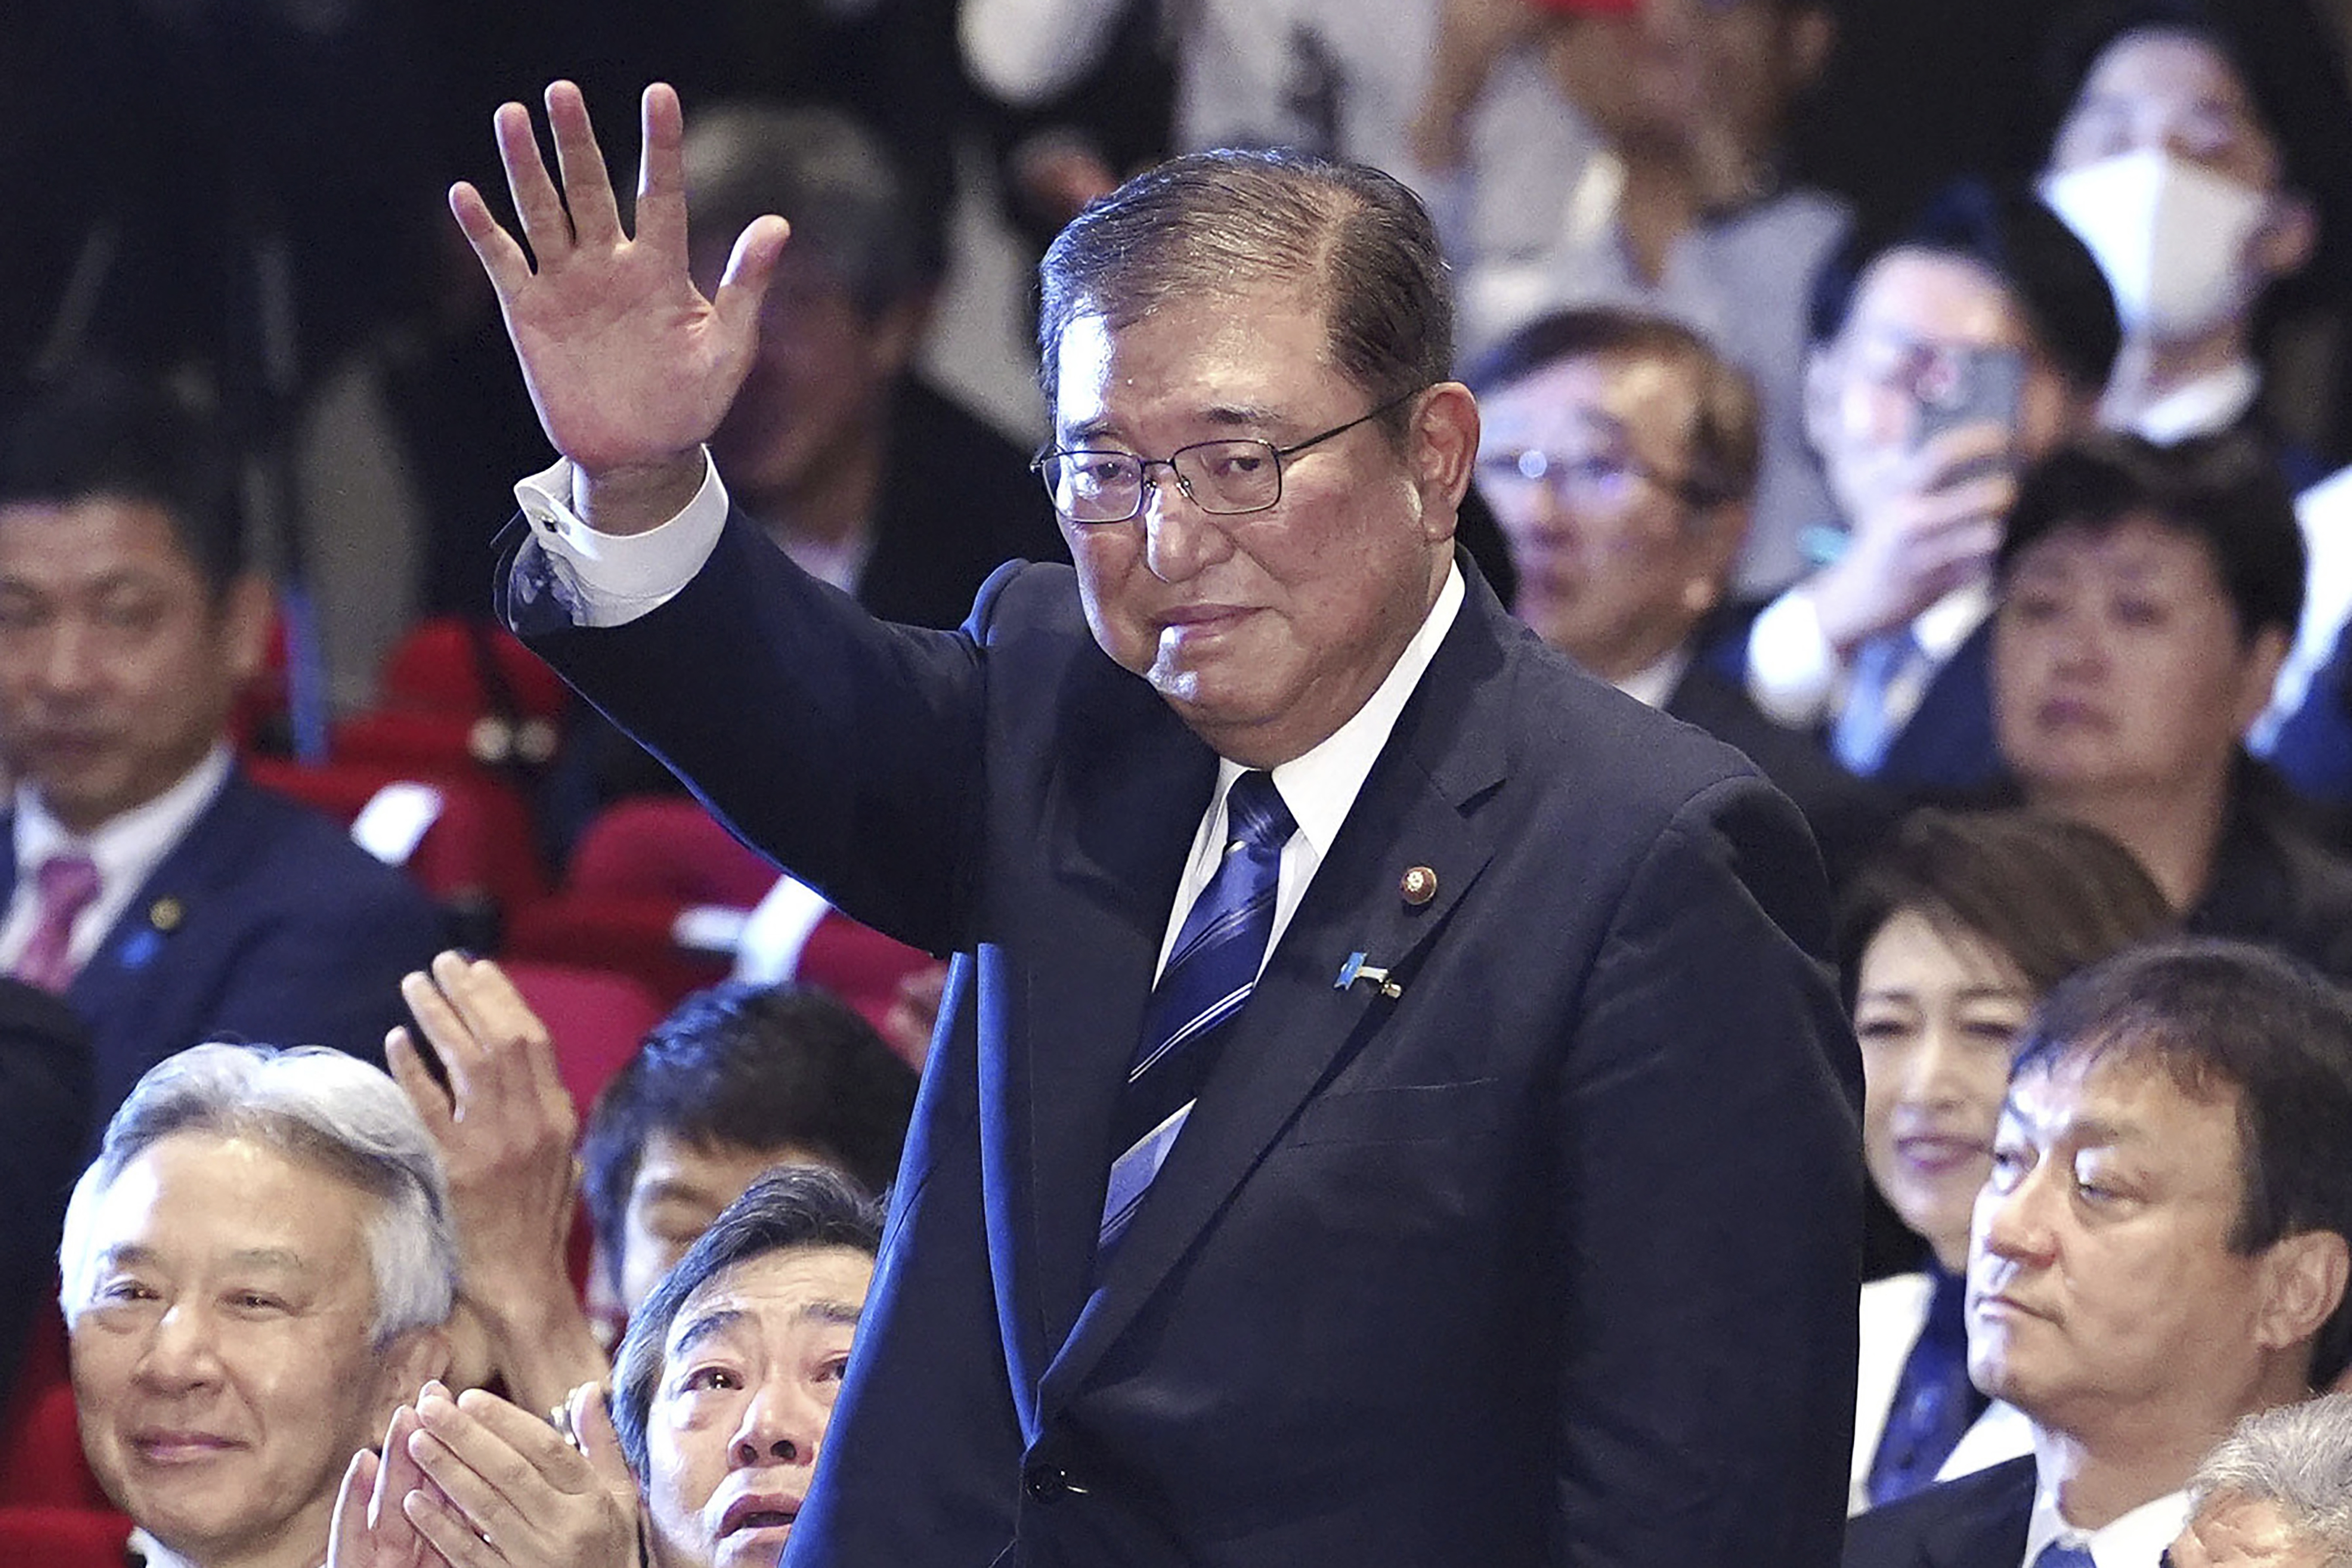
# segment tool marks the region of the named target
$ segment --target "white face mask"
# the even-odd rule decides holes
[[[2040,193],[2093,253],[2110,284],[2126,336],[2174,340],[2200,335],[2247,311],[2262,280],[2246,262],[2248,246],[2270,214],[2271,202],[2266,193],[2156,149],[2146,149],[2116,155],[2042,180]]]

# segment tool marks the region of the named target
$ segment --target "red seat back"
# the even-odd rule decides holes
[[[682,904],[720,905],[749,909],[758,904],[776,880],[776,867],[744,844],[692,799],[651,796],[623,799],[605,809],[586,828],[573,850],[565,882],[567,891],[583,894],[671,899]]]

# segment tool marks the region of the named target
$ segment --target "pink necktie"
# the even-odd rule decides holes
[[[70,954],[75,919],[99,894],[101,881],[93,861],[84,854],[59,854],[44,861],[36,873],[37,925],[15,968],[15,977],[55,994],[63,992],[77,971]]]

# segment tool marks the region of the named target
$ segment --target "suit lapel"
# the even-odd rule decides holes
[[[1019,1256],[1033,1260],[1025,1329],[1036,1338],[1011,1351],[1029,1363],[1013,1378],[1016,1390],[1032,1389],[1087,1297],[1108,1164],[1108,1130],[1139,1034],[1174,892],[1216,776],[1216,756],[1140,684],[1122,673],[1117,679],[1149,706],[1139,714],[1129,689],[1099,692],[1095,712],[1069,727],[1095,743],[1067,750],[1055,769],[1043,826],[1052,848],[1058,894],[1070,901],[1057,919],[1071,935],[1063,960],[1034,966],[1018,1005],[1028,1021],[1030,1048],[1024,1057],[991,1052],[982,1071],[1005,1074],[983,1101],[1015,1108],[1008,1152],[1017,1180],[990,1183],[992,1190],[1026,1192]]]
[[[68,998],[89,1023],[99,1057],[98,1073],[101,1097],[110,1089],[120,1098],[149,1064],[197,1041],[156,1039],[137,1026],[170,967],[162,961],[192,920],[202,916],[205,896],[246,852],[248,836],[245,831],[251,786],[234,774],[132,897],[67,990]]]
[[[1504,612],[1474,576],[1472,593],[1395,728],[1225,1044],[1217,1069],[1105,1275],[1046,1374],[1040,1402],[1049,1409],[1070,1392],[1127,1326],[1306,1103],[1386,1018],[1390,1007],[1374,984],[1335,985],[1344,961],[1358,952],[1407,986],[1459,900],[1482,872],[1494,849],[1464,809],[1504,778],[1496,679],[1504,657],[1493,624]],[[1164,896],[1138,992],[1118,1015],[1131,1040],[1167,910]],[[1435,873],[1435,893],[1423,904],[1407,900],[1401,882],[1414,866]],[[1088,1134],[1098,1142],[1102,1121],[1091,1121]]]
[[[1980,1484],[1970,1486],[1971,1477],[1948,1484],[1966,1490],[1967,1506],[1954,1507],[1940,1522],[1941,1528],[1923,1532],[1919,1546],[1923,1568],[2011,1568],[2022,1560],[2038,1478],[2035,1460],[2026,1456],[1983,1473]]]

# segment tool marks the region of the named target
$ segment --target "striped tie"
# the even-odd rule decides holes
[[[1237,777],[1227,795],[1228,841],[1221,863],[1190,911],[1148,1004],[1139,1046],[1115,1121],[1111,1147],[1121,1151],[1112,1164],[1099,1239],[1098,1267],[1121,1238],[1216,1061],[1225,1028],[1253,991],[1271,936],[1282,851],[1297,826],[1266,772],[1252,770]]]

